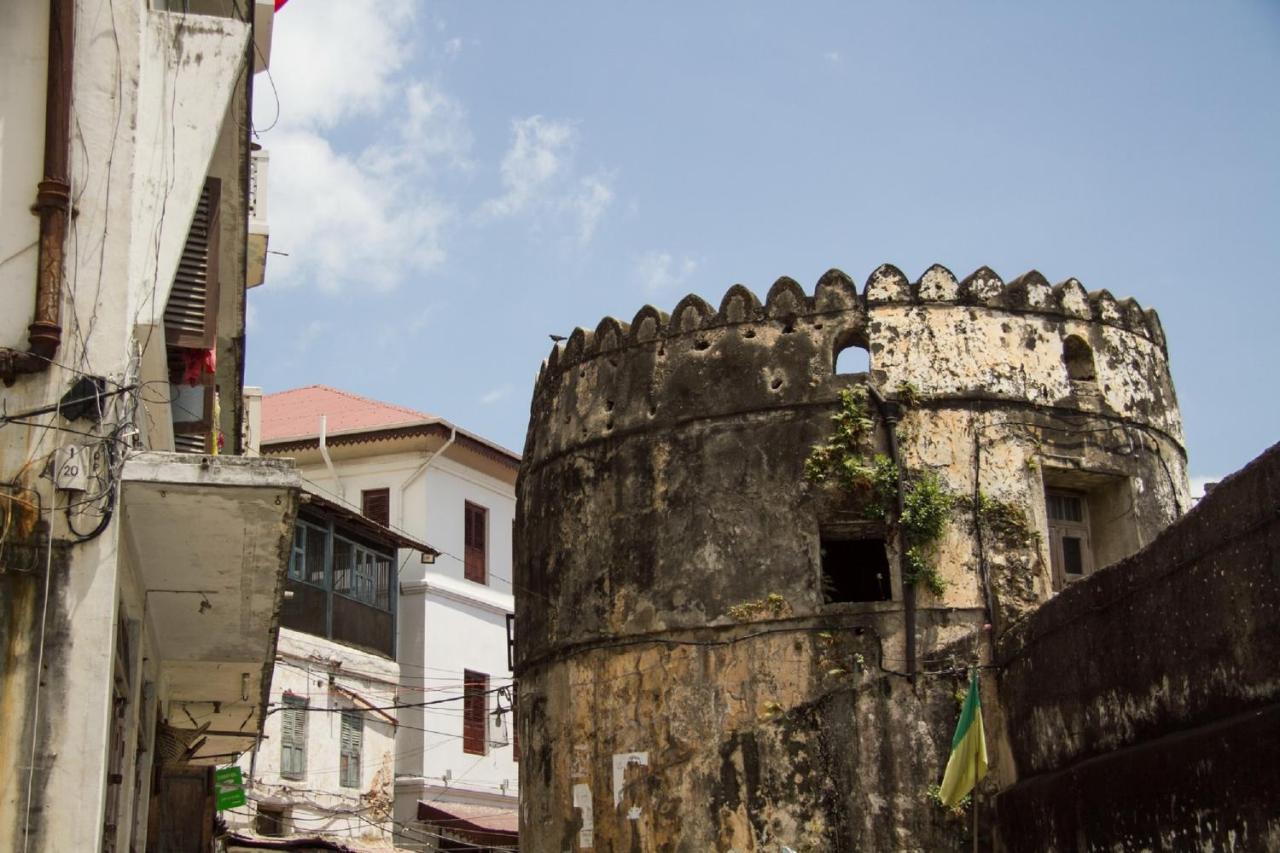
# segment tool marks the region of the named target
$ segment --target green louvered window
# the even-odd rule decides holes
[[[286,694],[283,698],[283,708],[281,712],[281,776],[288,779],[299,780],[306,777],[306,753],[307,701],[301,697]]]
[[[339,776],[340,785],[344,787],[359,788],[361,784],[361,755],[363,732],[363,715],[360,711],[348,710],[341,713],[340,761]]]

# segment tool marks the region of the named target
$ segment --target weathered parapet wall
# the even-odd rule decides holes
[[[1000,833],[1006,851],[1045,851],[1091,849],[1280,850],[1280,552],[1280,444],[1235,475],[1227,479],[1141,553],[1070,587],[1004,636],[998,645],[1000,701],[1019,781],[997,799]]]
[[[1184,452],[1160,326],[1154,314],[1068,282],[1053,288],[1031,273],[1006,285],[985,268],[962,282],[938,266],[914,283],[887,265],[874,272],[862,292],[838,270],[822,276],[812,297],[790,278],[777,281],[763,302],[741,285],[729,289],[718,310],[691,295],[669,314],[645,306],[630,325],[606,318],[593,333],[579,329],[550,355],[535,390],[518,494],[516,573],[523,844],[531,850],[583,849],[580,798],[594,811],[594,849],[757,850],[779,841],[799,849],[947,849],[964,844],[948,817],[924,796],[941,771],[955,717],[953,661],[968,658],[989,604],[1001,629],[1052,593],[1048,557],[1041,537],[1048,472],[1135,484],[1124,508],[1139,546],[1175,518],[1186,499]],[[889,537],[892,601],[827,604],[821,586],[820,528],[858,513],[837,490],[805,481],[804,462],[814,444],[827,439],[841,390],[873,383],[892,398],[906,381],[917,393],[898,430],[906,469],[932,472],[958,498],[984,497],[1014,511],[996,526],[959,500],[935,561],[948,589],[939,596],[920,589],[916,638],[924,676],[915,686],[905,678],[907,599],[896,565],[899,543]],[[1071,379],[1063,352],[1071,336],[1085,342],[1092,360],[1089,380]],[[836,354],[850,344],[870,350],[870,374],[835,374]],[[824,634],[834,638],[857,671],[832,679]],[[648,769],[625,770],[626,755],[642,752]],[[884,451],[887,437],[880,422],[872,443]],[[637,801],[614,798],[617,784]]]

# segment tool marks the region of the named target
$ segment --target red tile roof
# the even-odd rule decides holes
[[[265,443],[318,437],[321,415],[326,417],[326,432],[331,435],[409,425],[440,422],[437,417],[404,407],[382,402],[323,385],[313,385],[267,395],[262,400],[261,442]]]

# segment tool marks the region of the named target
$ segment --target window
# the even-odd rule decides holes
[[[871,368],[870,359],[869,344],[864,331],[855,329],[845,332],[837,337],[833,354],[833,369],[836,374],[858,374],[869,373]]]
[[[823,535],[820,541],[822,581],[824,603],[888,601],[892,598],[891,576],[883,532],[878,535]]]
[[[289,577],[318,585],[324,585],[325,551],[326,530],[303,522],[296,522],[295,532],[289,568]]]
[[[487,509],[466,501],[465,506],[464,539],[465,557],[465,579],[482,584],[487,583]]]
[[[465,753],[482,755],[486,753],[487,739],[486,733],[487,715],[488,674],[465,670],[464,675],[463,740],[463,749]]]
[[[1065,338],[1063,352],[1063,360],[1067,370],[1069,379],[1078,382],[1096,382],[1095,366],[1092,352],[1088,344],[1080,336],[1072,335]]]
[[[305,778],[306,772],[306,752],[307,702],[304,698],[286,693],[283,697],[283,709],[281,713],[281,768],[280,775],[284,778],[298,780]]]
[[[1049,523],[1049,546],[1055,587],[1060,589],[1072,581],[1082,578],[1093,570],[1093,555],[1090,543],[1088,502],[1084,493],[1052,490],[1046,492],[1046,507]]]
[[[361,491],[361,498],[362,514],[369,519],[384,526],[389,526],[390,512],[389,488],[380,489],[366,490]]]
[[[285,814],[282,808],[258,804],[255,825],[255,831],[259,836],[277,837],[285,835]]]
[[[361,787],[361,756],[363,729],[363,713],[355,710],[342,711],[341,720],[339,781],[341,786],[356,788]]]

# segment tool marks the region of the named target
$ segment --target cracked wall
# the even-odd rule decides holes
[[[1001,633],[1052,594],[1055,585],[1045,535],[1045,484],[1121,496],[1099,507],[1122,521],[1106,547],[1130,552],[1151,539],[1187,506],[1185,455],[1160,324],[1153,313],[1069,281],[1052,288],[1035,272],[1006,284],[985,268],[962,281],[936,266],[912,284],[893,267],[881,267],[861,291],[838,270],[823,276],[812,297],[790,278],[777,281],[763,303],[741,285],[729,289],[718,311],[691,295],[668,315],[646,305],[629,325],[606,317],[593,333],[579,329],[552,352],[538,379],[518,490],[516,576],[523,847],[532,850],[774,850],[779,843],[799,850],[962,848],[965,831],[926,794],[939,778],[957,713],[955,694],[987,621]],[[934,475],[955,500],[933,561],[944,587],[939,594],[905,583],[896,563],[903,544],[890,528],[891,601],[829,603],[822,589],[820,530],[864,518],[867,509],[845,491],[806,480],[803,464],[815,443],[827,440],[841,391],[870,385],[905,404],[898,431],[904,468]],[[835,374],[836,353],[851,342],[870,349],[869,374]],[[1072,376],[1063,355],[1069,337],[1088,344],[1093,376]],[[623,768],[622,799],[614,800],[614,757],[644,753],[647,761]],[[907,623],[914,615],[918,672],[909,674]],[[886,424],[878,420],[870,450],[887,450]],[[831,667],[834,647],[848,666]]]

